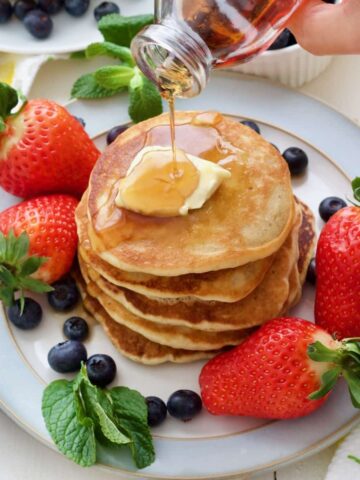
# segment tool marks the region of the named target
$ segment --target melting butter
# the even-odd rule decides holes
[[[223,180],[232,176],[229,171],[217,164],[184,152],[183,150],[177,149],[176,154],[176,163],[173,159],[173,153],[170,147],[149,146],[144,148],[136,155],[129,168],[126,175],[119,183],[119,188],[115,203],[119,207],[145,215],[165,217],[187,215],[190,209],[200,209],[219,187]]]

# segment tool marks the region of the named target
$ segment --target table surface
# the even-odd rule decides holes
[[[36,441],[0,412],[0,480],[108,480],[113,476],[95,469],[82,469]],[[336,58],[327,70],[318,78],[301,88],[300,91],[313,96],[329,104],[360,124],[360,92],[359,88],[360,76],[360,56],[356,57],[349,56]],[[68,100],[68,93],[74,80],[89,68],[86,63],[82,62],[61,60],[48,63],[41,69],[31,92],[31,97],[47,97],[63,103]],[[277,473],[277,480],[324,480],[328,465],[337,447],[333,446],[320,453],[286,468],[280,469]],[[273,480],[272,472],[255,477],[259,480]]]

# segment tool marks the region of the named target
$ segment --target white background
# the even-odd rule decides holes
[[[42,445],[25,433],[3,414],[0,412],[0,480],[111,480],[112,476],[94,468],[88,469],[82,469],[71,463],[61,456]],[[331,66],[318,78],[299,90],[316,97],[326,102],[360,124],[360,57],[349,57],[336,58]],[[84,70],[84,62],[57,61],[45,65],[40,72],[31,93],[31,97],[47,97],[63,103],[67,100],[73,82]],[[335,450],[334,446],[323,452],[296,464],[277,471],[277,480],[324,480],[329,463]],[[258,480],[273,480],[273,474],[269,473],[258,476]],[[360,173],[360,151],[359,153],[359,175]]]

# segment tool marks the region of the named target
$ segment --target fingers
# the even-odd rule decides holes
[[[360,0],[345,0],[341,3],[336,5],[324,3],[322,0],[308,0],[294,15],[290,21],[289,28],[294,34],[299,44],[308,51],[317,55],[336,54],[360,54]]]

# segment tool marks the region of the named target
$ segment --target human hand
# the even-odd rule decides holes
[[[328,4],[321,0],[307,0],[304,4],[294,15],[291,19],[288,26],[295,36],[299,44],[307,50],[316,55],[339,54],[360,54],[360,0],[344,0],[339,4]]]

